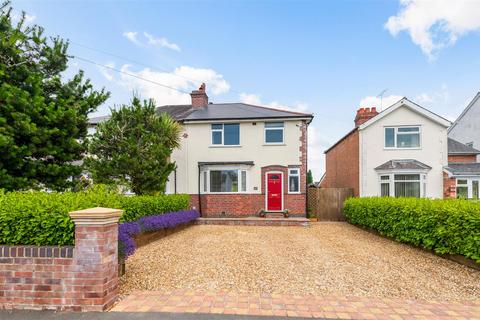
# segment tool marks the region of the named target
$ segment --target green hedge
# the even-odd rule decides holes
[[[407,198],[350,198],[345,201],[344,208],[345,216],[350,223],[378,231],[380,234],[391,237],[399,241],[430,249],[440,254],[459,254],[472,259],[480,264],[480,203],[466,200],[438,200]]]
[[[100,206],[114,208],[123,209],[124,213],[120,219],[121,222],[138,220],[140,217],[187,209],[189,204],[189,195],[130,196],[125,196],[114,193],[103,186],[97,186],[85,192],[46,193],[42,192],[13,192],[5,193],[0,191],[0,244],[17,245],[72,245],[74,241],[74,225],[68,214],[71,211]]]

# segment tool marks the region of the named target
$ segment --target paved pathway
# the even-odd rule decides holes
[[[310,317],[336,319],[472,319],[480,319],[480,300],[473,302],[461,302],[418,301],[381,298],[349,297],[340,297],[330,296],[324,297],[275,294],[240,294],[223,291],[212,292],[208,291],[179,290],[171,291],[135,291],[117,304],[111,311],[116,312],[158,312],[181,313],[225,314],[267,316]]]

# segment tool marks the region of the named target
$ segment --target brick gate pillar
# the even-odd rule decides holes
[[[103,311],[112,305],[116,299],[118,294],[118,222],[123,210],[104,208],[92,208],[83,210],[71,212],[69,214],[75,224],[75,234],[74,261],[72,267],[76,268],[75,283],[75,292],[78,298],[82,297],[82,311]]]

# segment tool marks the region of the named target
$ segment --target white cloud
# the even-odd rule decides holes
[[[413,42],[420,47],[423,53],[431,60],[435,58],[438,51],[445,47],[455,44],[458,38],[472,31],[476,31],[480,30],[480,2],[469,0],[437,0],[433,1],[417,0],[400,0],[401,9],[396,16],[390,16],[384,27],[394,36],[403,31],[408,32]]]
[[[177,44],[169,42],[166,38],[160,37],[162,38],[157,38],[150,34],[146,32],[144,32],[144,36],[148,39],[148,43],[155,46],[165,47],[166,48],[177,51],[181,51],[180,47]]]
[[[297,102],[290,106],[285,105],[278,102],[274,101],[267,103],[262,103],[260,95],[254,94],[244,93],[240,93],[239,96],[241,102],[249,104],[262,106],[272,108],[279,109],[296,112],[307,112],[309,106],[304,102]]]
[[[308,161],[308,168],[312,171],[314,178],[314,182],[319,181],[324,172],[325,162],[325,156],[323,152],[326,149],[331,146],[331,142],[320,132],[319,132],[314,124],[310,124],[308,128],[308,155],[307,153]]]
[[[130,91],[138,92],[144,98],[154,98],[158,105],[173,104],[189,104],[191,100],[189,93],[192,89],[196,89],[204,81],[207,85],[207,92],[216,95],[224,93],[229,91],[230,86],[222,75],[211,69],[196,68],[188,66],[182,66],[175,69],[171,72],[160,72],[147,68],[137,71],[131,69],[131,66],[126,64],[120,67],[121,71],[142,78],[150,80],[151,82],[129,76],[126,74],[120,74],[118,78],[108,73],[106,74],[102,73],[107,79],[111,76],[113,81]],[[160,86],[152,82],[159,83],[181,91],[178,91],[168,88]]]
[[[376,107],[379,111],[383,110],[397,102],[401,99],[403,98],[403,96],[395,95],[391,95],[387,96],[384,96],[382,100],[379,96],[367,96],[361,99],[359,106],[360,107]]]
[[[13,23],[17,23],[21,20],[22,14],[22,13],[14,11],[13,11],[11,15],[11,18]],[[34,15],[32,15],[25,13],[25,18],[24,23],[28,25],[30,25],[35,21],[37,17]]]
[[[137,45],[141,46],[143,44],[138,40],[137,35],[138,37],[138,32],[130,31],[126,32],[124,32],[123,35],[126,38],[131,42]]]
[[[99,66],[98,65],[98,69],[103,76],[109,81],[112,81],[114,78],[113,74],[111,73],[109,69]],[[111,68],[115,68],[115,64],[112,62],[108,62],[110,63],[106,63],[105,65]]]
[[[415,97],[417,103],[424,104],[431,106],[434,104],[445,104],[449,101],[450,95],[450,93],[446,84],[443,84],[440,90],[432,93],[424,92]]]

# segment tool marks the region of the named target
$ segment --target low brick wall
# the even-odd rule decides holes
[[[110,307],[118,296],[118,221],[121,211],[112,209],[96,208],[70,213],[75,223],[75,246],[61,247],[33,246],[0,246],[0,309],[47,309],[77,311],[102,311]]]

